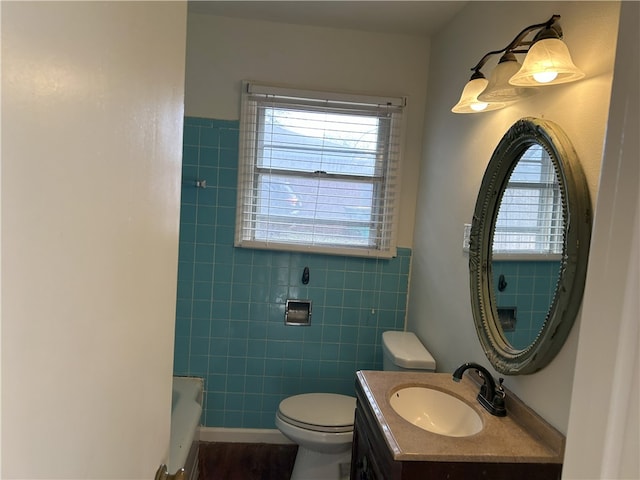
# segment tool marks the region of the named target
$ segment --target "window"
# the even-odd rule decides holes
[[[383,98],[302,91],[245,83],[243,89],[240,135],[240,151],[236,229],[236,246],[384,257],[395,257],[396,202],[401,122],[405,98]]]
[[[523,254],[541,256],[552,256],[561,254],[563,247],[563,220],[560,187],[555,168],[547,151],[540,144],[534,144],[525,151],[511,175],[506,189],[501,200],[493,241],[493,254]]]

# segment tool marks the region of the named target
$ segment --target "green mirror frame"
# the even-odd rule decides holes
[[[486,356],[497,371],[506,375],[518,375],[535,373],[548,365],[562,347],[572,327],[581,304],[586,276],[591,230],[592,213],[588,187],[577,155],[569,139],[558,125],[547,120],[528,117],[517,121],[505,134],[493,153],[483,178],[474,212],[470,234],[469,255],[470,287],[472,309],[476,332]],[[548,153],[554,165],[560,184],[564,225],[564,241],[559,274],[553,299],[542,328],[531,344],[526,348],[519,350],[514,348],[506,341],[498,320],[497,307],[493,284],[492,257],[493,233],[501,200],[512,172],[523,153],[534,144],[542,146]]]

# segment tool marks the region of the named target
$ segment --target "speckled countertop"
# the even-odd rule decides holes
[[[545,421],[507,390],[506,406],[508,413],[506,417],[497,417],[488,413],[475,399],[480,388],[466,373],[461,382],[455,383],[449,373],[392,372],[388,371],[358,371],[357,377],[360,388],[376,419],[394,459],[398,461],[543,463],[562,463],[564,452],[564,436]],[[477,411],[483,421],[483,429],[477,434],[466,437],[450,437],[429,432],[413,425],[398,415],[391,407],[388,400],[394,392],[404,387],[422,385],[446,392],[464,401]]]

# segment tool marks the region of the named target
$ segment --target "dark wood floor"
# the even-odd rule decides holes
[[[199,445],[200,480],[289,480],[291,475],[297,451],[297,445],[284,445],[264,444],[204,442]]]

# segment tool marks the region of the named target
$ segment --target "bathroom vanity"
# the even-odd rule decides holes
[[[545,421],[507,390],[506,403],[507,417],[498,417],[490,414],[475,400],[481,385],[467,373],[459,383],[453,382],[451,374],[439,373],[358,371],[356,383],[357,406],[355,418],[352,451],[351,480],[447,479],[452,480],[485,479],[498,480],[525,479],[560,479],[564,449],[564,436]],[[411,423],[393,410],[389,399],[403,388],[414,386],[424,387],[446,393],[464,402],[475,410],[482,420],[482,429],[473,435],[457,437],[433,433]]]

